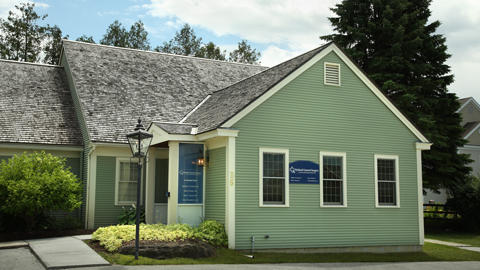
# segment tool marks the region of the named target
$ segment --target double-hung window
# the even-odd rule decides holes
[[[399,207],[400,203],[399,192],[399,175],[398,160],[398,156],[386,155],[375,155],[375,167],[376,207]]]
[[[260,169],[259,173],[260,177],[259,194],[259,205],[265,207],[289,207],[288,164],[289,156],[288,149],[279,149],[261,148],[260,151],[259,161],[260,161],[259,167]]]
[[[116,186],[116,205],[126,205],[131,204],[136,202],[136,196],[138,176],[138,171],[137,162],[131,160],[127,158],[121,158],[117,159]]]
[[[320,186],[320,206],[325,207],[331,206],[334,207],[345,207],[347,206],[346,163],[346,153],[328,152],[320,152],[320,177],[321,181]]]

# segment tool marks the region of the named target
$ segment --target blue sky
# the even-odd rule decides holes
[[[333,13],[328,9],[341,0],[324,0],[318,1],[306,0],[145,0],[39,0],[36,2],[39,13],[48,14],[47,23],[59,25],[64,33],[75,39],[83,34],[91,35],[98,43],[110,23],[117,19],[127,28],[134,22],[140,19],[145,23],[149,36],[150,42],[153,47],[171,39],[184,23],[189,23],[204,42],[212,41],[227,51],[232,51],[240,40],[246,39],[262,53],[261,65],[272,66],[322,44],[318,36],[331,33],[332,29],[327,19]],[[480,25],[480,0],[449,1],[445,0],[434,0],[431,5],[432,19],[439,20],[442,24],[438,32],[446,36],[449,53],[453,55],[448,61],[455,76],[455,82],[450,86],[450,90],[457,93],[459,97],[473,96],[480,101]],[[0,17],[5,18],[9,10],[23,0],[0,0]]]

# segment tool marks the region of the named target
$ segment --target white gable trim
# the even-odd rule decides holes
[[[192,114],[208,100],[211,96],[212,95],[207,95],[206,98],[205,98],[192,110],[182,119],[178,122],[180,123],[184,123],[188,117]]]
[[[467,139],[476,131],[480,128],[480,123],[476,125],[476,127],[471,130],[463,139]]]
[[[472,97],[470,97],[464,104],[460,106],[460,108],[456,111],[457,113],[461,111],[471,102],[473,102],[473,103],[480,112],[480,104]]]
[[[336,45],[332,43],[328,47],[324,49],[277,84],[228,120],[220,127],[225,127],[230,128],[241,119],[260,105],[293,80],[328,54],[333,51],[353,72],[377,97],[416,137],[422,142],[429,142],[421,133],[386,97],[363,73]]]

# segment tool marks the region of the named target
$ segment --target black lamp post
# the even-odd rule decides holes
[[[139,231],[140,215],[140,211],[141,185],[141,169],[142,171],[141,158],[146,157],[153,135],[147,132],[143,126],[140,119],[138,119],[138,123],[135,128],[134,132],[127,134],[127,138],[132,152],[133,157],[138,158],[138,168],[137,191],[136,218],[136,226],[135,249],[135,259],[138,260],[139,246]]]

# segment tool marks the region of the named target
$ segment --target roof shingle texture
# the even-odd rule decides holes
[[[69,89],[65,80],[65,71],[60,67],[49,66],[7,61],[0,61],[0,142],[9,143],[32,143],[45,144],[82,145],[82,139]]]
[[[305,63],[329,45],[329,44],[324,45],[271,68],[223,89],[219,91],[214,92],[208,100],[207,100],[188,117],[185,122],[198,124],[198,133],[205,132],[216,128],[220,126],[274,86],[287,76]]]
[[[159,127],[165,131],[170,134],[191,134],[192,130],[192,128],[197,127],[196,125],[192,124],[187,124],[171,123],[167,123],[157,122],[155,121],[151,123]]]
[[[147,126],[151,121],[168,122],[178,122],[209,94],[266,69],[261,66],[232,63],[199,58],[178,56],[167,54],[133,50],[68,41],[64,41],[64,50],[78,95],[89,135],[92,141],[123,143],[127,142],[124,136],[133,129],[139,116]]]

